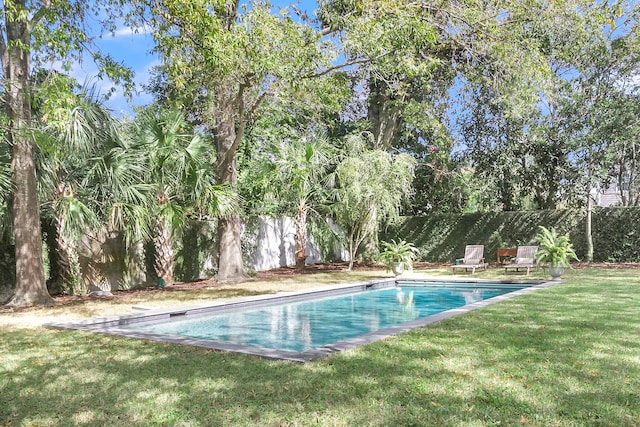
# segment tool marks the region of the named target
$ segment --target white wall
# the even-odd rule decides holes
[[[262,216],[257,219],[257,223],[250,228],[245,227],[245,233],[253,233],[254,236],[244,235],[242,240],[249,241],[254,248],[245,260],[246,268],[257,271],[265,271],[282,267],[290,267],[295,266],[295,223],[293,218],[275,218]],[[323,256],[318,246],[314,243],[313,236],[307,235],[307,241],[306,252],[307,256],[306,263],[308,265],[324,261]],[[348,251],[342,246],[336,244],[332,258],[339,260],[348,260]],[[330,223],[331,227],[336,230],[335,224]]]
[[[264,271],[282,267],[295,266],[295,226],[294,221],[290,218],[282,218],[258,217],[256,225],[249,229],[245,227],[243,240],[254,247],[249,255],[249,259],[245,260],[247,268],[257,271]],[[253,232],[253,236],[246,235]]]
[[[115,290],[155,284],[146,273],[150,263],[145,260],[144,245],[140,244],[129,250],[125,250],[123,238],[116,234],[101,233],[91,238],[85,237],[79,248],[84,287],[88,290]],[[291,218],[275,218],[262,216],[245,224],[242,239],[246,250],[243,256],[246,270],[265,271],[283,267],[295,267],[295,221]],[[210,279],[217,269],[217,259],[215,237],[215,223],[210,223],[198,231],[197,242],[182,242],[187,245],[195,244],[199,248],[197,253],[189,256],[196,256],[205,264],[195,267],[201,271],[191,271],[192,277],[185,277],[184,280]],[[306,264],[309,265],[327,260],[348,260],[348,252],[344,245],[334,244],[333,253],[325,257],[319,245],[315,244],[312,235],[307,237]],[[329,222],[330,227],[339,232],[336,225]]]

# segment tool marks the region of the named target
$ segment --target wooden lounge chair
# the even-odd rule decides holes
[[[538,246],[518,246],[516,256],[511,264],[505,265],[505,272],[511,270],[515,270],[517,273],[521,269],[526,269],[527,276],[532,268],[538,269],[538,264],[535,258],[535,254],[538,250]]]
[[[476,272],[474,271],[479,268],[487,269],[488,265],[484,260],[484,245],[467,245],[465,249],[465,253],[464,258],[456,260],[456,264],[451,266],[453,271],[457,269],[463,269],[468,272],[470,269],[472,274]]]

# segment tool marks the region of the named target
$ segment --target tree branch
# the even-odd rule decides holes
[[[261,103],[265,100],[269,93],[268,91],[264,91],[258,98],[254,104],[253,105],[247,116],[249,118],[254,117],[255,114],[257,110]]]
[[[338,32],[339,30],[329,27],[326,28],[321,30],[317,33],[320,37],[321,38],[330,35],[330,34]]]
[[[5,39],[5,35],[6,31],[1,31],[0,34],[0,57],[2,60],[3,67],[7,62],[7,58],[5,58],[6,51],[7,47]]]
[[[29,25],[29,29],[33,28],[33,26],[37,25],[44,16],[47,10],[50,8],[51,4],[49,0],[45,0],[42,5],[35,13],[31,19],[28,23]]]
[[[301,77],[303,78],[308,79],[314,78],[321,77],[330,73],[334,71],[338,70],[354,65],[362,64],[372,62],[375,60],[379,59],[390,54],[390,51],[380,55],[374,58],[365,58],[357,60],[350,61],[330,67],[318,73],[310,74]]]
[[[250,110],[249,110],[248,114],[244,114],[244,102],[242,102],[242,110],[239,110],[239,114],[240,122],[238,128],[236,132],[236,136],[232,148],[235,153],[238,146],[244,135],[248,121],[252,118],[262,102],[265,100],[268,95],[268,91],[264,91],[258,98],[254,103]],[[239,93],[244,90],[243,88]]]

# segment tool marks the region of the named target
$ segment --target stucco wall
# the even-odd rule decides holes
[[[138,243],[127,248],[121,234],[102,232],[95,235],[85,235],[79,246],[79,255],[83,286],[87,291],[128,289],[143,286],[154,285],[157,281],[153,267],[154,246],[150,243]],[[295,224],[292,218],[257,217],[244,223],[242,241],[245,266],[246,270],[264,271],[282,267],[290,267],[295,265]],[[175,256],[174,277],[176,281],[190,281],[206,279],[214,277],[217,270],[216,221],[193,221],[175,242]],[[307,255],[306,264],[312,264],[324,261],[347,260],[349,255],[344,246],[332,240],[328,241],[319,237],[314,239],[313,233],[309,233],[306,250]],[[0,287],[0,299],[8,299],[13,292],[13,277],[4,273]],[[10,271],[10,267],[6,266],[3,270]],[[335,225],[328,224],[336,231]]]

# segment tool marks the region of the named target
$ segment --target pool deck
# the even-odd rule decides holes
[[[413,275],[400,278],[378,279],[370,281],[327,286],[299,291],[294,291],[215,301],[202,304],[159,309],[136,309],[130,314],[125,315],[84,319],[70,322],[49,323],[43,326],[53,329],[78,330],[178,344],[253,355],[266,358],[302,362],[314,361],[332,354],[377,341],[448,318],[557,284],[552,281],[500,279],[480,279],[465,277],[446,277]],[[296,352],[185,338],[132,330],[122,327],[141,322],[163,320],[178,317],[257,307],[277,302],[293,302],[307,299],[316,295],[320,296],[335,295],[361,289],[386,287],[419,282],[466,284],[530,285],[525,288],[411,321],[398,325],[301,352]]]

